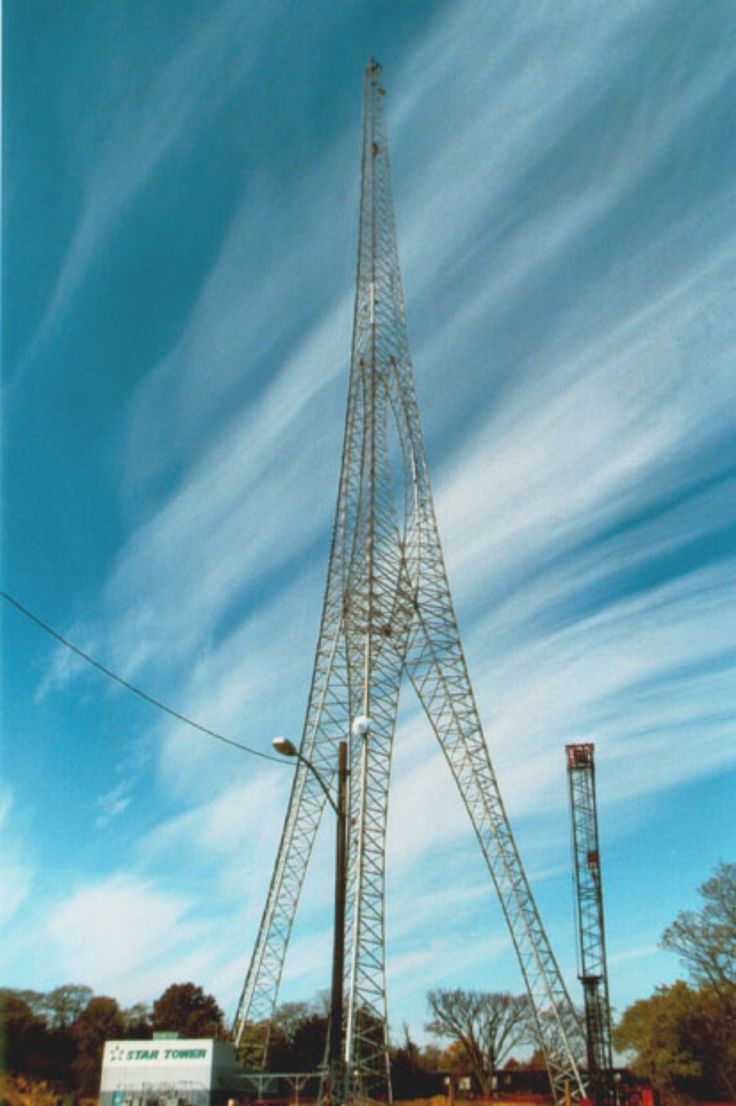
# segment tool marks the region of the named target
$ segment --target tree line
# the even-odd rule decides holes
[[[156,1030],[175,1030],[185,1037],[224,1037],[224,1015],[214,997],[192,983],[172,984],[149,1006],[143,1002],[123,1009],[113,997],[94,995],[91,987],[75,984],[65,984],[45,993],[30,990],[0,989],[0,1013],[4,1031],[0,1035],[0,1071],[48,1083],[61,1092],[70,1092],[85,1096],[94,1095],[98,1092],[103,1047],[107,1039],[149,1039]]]
[[[678,954],[689,978],[656,989],[653,995],[629,1006],[614,1027],[614,1044],[635,1074],[675,1101],[736,1101],[736,864],[722,863],[699,890],[702,902],[700,911],[681,912],[663,934],[661,948]],[[66,984],[46,994],[0,988],[0,1006],[5,1024],[5,1057],[0,1056],[0,1068],[83,1095],[96,1094],[105,1039],[146,1039],[158,1030],[177,1031],[182,1037],[226,1037],[223,1014],[214,997],[193,983],[171,984],[150,1007],[139,1003],[124,1010],[112,997],[94,996],[90,987]],[[389,1049],[395,1098],[425,1097],[439,1092],[444,1074],[472,1075],[481,1093],[492,1094],[496,1073],[505,1068],[544,1069],[543,1057],[536,1047],[535,1019],[527,996],[440,988],[427,993],[428,1020],[424,1028],[443,1045],[417,1046],[405,1025],[402,1041]],[[329,1011],[329,996],[325,993],[311,1002],[286,1002],[277,1009],[270,1034],[269,1066],[272,1071],[317,1071],[323,1062]]]
[[[0,989],[0,1006],[3,1015],[5,1055],[0,1057],[0,1070],[51,1085],[59,1091],[85,1096],[97,1094],[103,1049],[106,1040],[150,1038],[155,1031],[174,1031],[185,1037],[226,1037],[223,1014],[214,997],[193,983],[171,984],[151,1006],[141,1003],[122,1009],[114,998],[94,995],[90,987],[68,983],[47,993],[24,990]],[[412,1040],[408,1027],[403,1026],[403,1041],[390,1047],[392,1079],[396,1098],[424,1097],[440,1092],[444,1073],[473,1071],[484,1091],[489,1092],[494,1069],[502,1064],[513,1048],[529,1039],[530,1027],[528,999],[506,994],[486,995],[458,990],[429,992],[428,1002],[432,1017],[427,1028],[437,1037],[451,1040],[445,1048],[430,1044],[422,1048]],[[323,1064],[329,1015],[329,995],[325,992],[310,1002],[286,1002],[277,1008],[270,1030],[269,1069],[279,1071],[316,1072]]]

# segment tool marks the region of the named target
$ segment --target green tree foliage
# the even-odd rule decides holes
[[[325,1016],[315,1012],[310,1014],[302,1020],[296,1027],[290,1043],[292,1055],[291,1062],[293,1066],[293,1070],[305,1072],[316,1071],[324,1061],[327,1038],[328,1020]]]
[[[649,1081],[660,1090],[683,1098],[712,1099],[733,1097],[736,1090],[734,1061],[736,1057],[732,1037],[719,1015],[718,1002],[711,991],[691,989],[683,980],[670,985],[657,988],[653,996],[635,1003],[626,1010],[614,1033],[614,1045],[619,1050],[633,1052],[632,1070]]]
[[[314,1006],[304,1002],[289,1002],[280,1005],[276,1010],[271,1024],[262,1023],[246,1026],[241,1043],[239,1056],[246,1068],[255,1069],[261,1066],[261,1058],[264,1041],[268,1038],[268,1053],[266,1067],[272,1071],[294,1072],[299,1071],[313,1071],[320,1065],[324,1057],[327,1017],[322,1018],[317,1029],[316,1059],[312,1064],[311,1055],[316,1049],[307,1045],[308,1058],[304,1057],[304,1027],[315,1014]]]
[[[314,1003],[296,1002],[282,1004],[276,1011],[272,1028],[269,1049],[269,1067],[273,1070],[296,1072],[313,1072],[319,1069],[325,1058],[329,1012],[329,1005],[318,999]]]
[[[427,1044],[421,1051],[421,1062],[423,1066],[428,1072],[437,1073],[442,1069],[443,1051],[439,1046],[432,1044]]]
[[[403,1026],[404,1034],[403,1044],[390,1050],[391,1074],[394,1095],[395,1099],[427,1098],[443,1090],[441,1078],[437,1073],[441,1055],[438,1049],[430,1046],[430,1057],[426,1056],[412,1039],[407,1024]]]
[[[89,1095],[95,1094],[99,1087],[102,1056],[105,1040],[118,1039],[123,1036],[125,1026],[123,1017],[117,1002],[114,998],[103,996],[92,997],[72,1026],[72,1032],[77,1048],[77,1054],[73,1064],[77,1087],[82,1094]]]
[[[5,989],[2,993],[12,993],[27,1003],[34,1015],[45,1021],[48,1013],[47,996],[45,993],[36,991],[30,989],[18,990]]]
[[[321,995],[312,1002],[289,1002],[278,1007],[270,1026],[268,1055],[265,1069],[274,1072],[318,1072],[322,1067],[325,1057],[329,1019],[329,996]],[[433,1045],[421,1052],[411,1039],[405,1026],[405,1037],[403,1045],[389,1049],[395,1098],[427,1097],[442,1090],[441,1078],[437,1075],[442,1059],[442,1051]],[[239,1050],[239,1059],[246,1071],[260,1069],[263,1043],[269,1027],[266,1023],[252,1023],[245,1026]],[[383,1034],[383,1024],[375,1023],[376,1032]]]
[[[279,1070],[287,1070],[281,1067],[281,1047],[282,1042],[278,1033],[272,1030],[269,1035],[269,1023],[265,1022],[246,1022],[243,1027],[237,1052],[238,1061],[246,1071],[255,1071],[263,1068],[263,1051],[266,1040],[269,1044],[268,1056],[265,1068],[272,1071]]]
[[[718,1099],[736,1099],[736,864],[720,863],[714,875],[698,889],[703,901],[701,911],[682,911],[663,934],[662,947],[679,954],[695,987],[679,981],[668,987],[657,988],[654,995],[629,1006],[613,1034],[617,1049],[631,1051],[634,1055],[632,1066],[636,1073],[650,1080],[658,1089],[683,1098]]]
[[[146,1039],[152,1036],[152,1012],[150,1006],[144,1003],[138,1003],[121,1011],[124,1023],[124,1036],[128,1039]]]
[[[71,1069],[76,1052],[76,1047],[69,1027],[50,1028],[45,1017],[36,1011],[46,1011],[45,996],[32,992],[5,989],[0,992],[0,1022],[4,1027],[4,1034],[0,1034],[0,1045],[4,1044],[4,1056],[0,1054],[0,1070],[6,1070],[12,1074],[23,1075],[33,1079],[50,1081],[65,1089],[71,1089],[73,1082]],[[28,995],[32,996],[34,1006],[26,999]]]
[[[514,996],[508,993],[489,993],[457,989],[452,991],[436,990],[428,992],[427,999],[432,1017],[425,1027],[435,1035],[457,1041],[462,1049],[483,1093],[491,1094],[493,1075],[513,1049],[532,1040],[532,1022],[529,1001],[526,996]]]
[[[76,984],[65,984],[56,988],[44,996],[43,1005],[47,1022],[50,1028],[66,1028],[71,1026],[77,1019],[86,1007],[93,995],[93,990],[88,986]]]
[[[287,1041],[291,1041],[300,1024],[315,1012],[312,1006],[308,1002],[298,1001],[283,1003],[276,1009],[273,1021],[273,1025],[278,1029]]]
[[[0,993],[0,1018],[4,1031],[0,1039],[4,1051],[0,1055],[0,1070],[5,1070],[12,1074],[24,1074],[33,1069],[36,1065],[38,1051],[42,1048],[45,1035],[45,1023],[33,1011],[31,1007],[19,994],[4,988]]]
[[[159,1031],[170,1031],[177,1032],[184,1037],[197,1038],[219,1037],[223,1036],[223,1027],[224,1015],[215,998],[193,983],[171,984],[153,1004],[153,1029]]]

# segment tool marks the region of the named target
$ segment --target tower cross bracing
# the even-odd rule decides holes
[[[530,998],[555,1097],[560,1100],[567,1084],[576,1098],[583,1095],[579,1064],[584,1052],[583,1034],[542,924],[514,839],[488,752],[465,661],[440,544],[413,379],[396,242],[380,65],[372,60],[365,73],[361,189],[356,291],[349,386],[339,489],[320,629],[300,751],[328,781],[334,780],[337,742],[348,739],[351,775],[345,956],[347,991],[343,1072],[345,1096],[391,1097],[388,1058],[384,906],[386,830],[391,762],[400,687],[404,673],[413,685],[457,783],[501,904]],[[317,780],[302,760],[296,768],[280,845],[257,939],[235,1019],[235,1042],[256,1041],[261,1062],[266,1062],[269,1029],[301,888],[326,800]]]

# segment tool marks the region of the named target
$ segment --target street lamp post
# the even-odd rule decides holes
[[[337,802],[332,796],[320,772],[308,758],[301,754],[289,739],[277,736],[272,742],[274,749],[283,755],[297,758],[313,772],[337,818],[335,865],[334,920],[331,1001],[327,1059],[328,1091],[332,1100],[336,1088],[341,1085],[342,1063],[345,916],[347,872],[347,781],[349,773],[347,758],[347,741],[341,740],[338,744],[337,783]]]
[[[340,741],[338,745],[338,781],[336,855],[335,874],[334,919],[331,1015],[329,1039],[329,1064],[331,1088],[334,1094],[335,1082],[340,1080],[342,1067],[342,1039],[343,1033],[344,955],[347,860],[347,741]]]

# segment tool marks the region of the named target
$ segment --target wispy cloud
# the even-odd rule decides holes
[[[251,779],[219,789],[213,798],[159,823],[139,844],[140,861],[154,870],[167,869],[184,850],[189,856],[193,870],[199,864],[201,870],[212,873],[216,887],[214,892],[221,901],[236,901],[260,913],[261,901],[275,855],[280,821],[285,809],[291,772],[270,769]]]
[[[133,783],[129,780],[122,780],[113,788],[98,797],[96,804],[99,813],[96,820],[97,827],[102,828],[127,810],[131,801],[130,790]]]
[[[504,795],[538,886],[553,882],[567,856],[563,744],[592,739],[599,749],[601,808],[628,812],[615,832],[630,835],[647,813],[628,814],[638,798],[662,796],[736,763],[728,722],[736,708],[733,690],[733,368],[736,237],[710,125],[733,71],[733,53],[702,34],[689,46],[668,4],[629,2],[592,15],[584,4],[562,17],[557,5],[535,4],[521,21],[512,5],[449,7],[388,81],[400,240],[419,393],[437,495],[437,512],[470,670]],[[95,618],[77,626],[84,647],[209,725],[267,749],[274,732],[299,736],[313,653],[336,486],[350,335],[351,275],[326,227],[352,233],[344,180],[354,172],[354,134],[337,136],[278,198],[265,167],[236,210],[175,342],[139,383],[120,422],[127,441],[116,472],[129,530],[110,565]],[[64,971],[137,999],[168,973],[209,973],[228,994],[236,993],[259,919],[288,791],[289,771],[222,751],[168,723],[151,726],[145,740],[157,750],[157,785],[177,807],[133,845],[135,868],[86,885],[60,904],[47,931]],[[500,917],[484,913],[492,892],[460,798],[417,705],[401,714],[389,828],[390,974],[405,995],[418,972],[429,986],[484,960],[503,979],[508,948]],[[119,217],[159,165],[211,122],[219,104],[244,78],[235,62],[245,33],[241,5],[225,4],[168,63],[156,86],[156,111],[136,142],[111,147],[89,179],[87,204],[35,343],[48,342]],[[307,919],[289,956],[287,989],[315,987],[328,956],[329,843],[320,842],[303,906]],[[196,907],[201,890],[228,915],[217,953],[198,960],[194,944],[214,933],[214,914]],[[79,676],[77,663],[58,653],[38,694],[61,693]],[[99,798],[101,821],[123,813],[130,794],[122,782]],[[184,850],[193,884],[160,879]],[[154,969],[155,947],[173,935],[171,956]],[[197,77],[178,98],[185,71]]]
[[[160,162],[182,147],[189,148],[246,76],[261,50],[262,38],[253,34],[253,25],[236,1],[217,4],[198,25],[191,27],[183,45],[162,68],[157,65],[143,89],[132,90],[123,67],[108,69],[106,87],[97,89],[99,110],[107,104],[106,130],[93,112],[77,126],[74,145],[75,167],[83,196],[81,211],[45,311],[33,339],[21,362],[24,367],[39,353],[80,288],[94,262],[133,199],[143,189]]]
[[[14,821],[13,802],[11,793],[7,786],[0,786],[0,841],[2,845],[0,867],[0,926],[10,920],[29,896],[34,878],[34,868],[13,825]]]
[[[206,967],[203,951],[211,929],[192,917],[192,904],[180,895],[167,891],[152,881],[144,881],[134,875],[121,872],[82,886],[65,900],[57,903],[46,925],[47,953],[61,979],[83,979],[98,991],[111,991],[124,1002],[136,1002],[143,996],[156,996],[175,978],[198,977]]]

